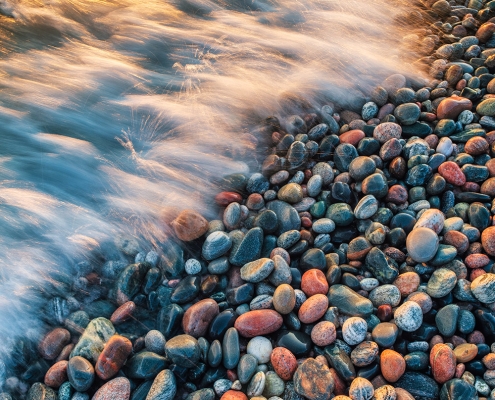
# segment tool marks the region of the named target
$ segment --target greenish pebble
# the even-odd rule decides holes
[[[354,219],[354,215],[351,208],[348,204],[344,203],[336,203],[329,206],[326,213],[326,217],[332,220],[338,226],[347,226],[351,224]]]
[[[450,337],[453,336],[457,328],[457,322],[459,314],[459,307],[455,304],[449,304],[439,310],[435,317],[435,322],[440,334],[446,337]]]
[[[430,260],[429,263],[434,266],[441,266],[450,262],[457,256],[457,249],[453,246],[440,244],[436,253],[433,259]]]
[[[439,268],[433,272],[428,282],[427,287],[427,292],[431,297],[435,298],[439,298],[445,296],[450,293],[455,286],[457,282],[457,278],[455,273],[449,269],[443,268]]]
[[[92,361],[92,362],[96,362],[100,354],[104,347],[104,344],[116,333],[112,323],[107,319],[100,317],[90,321],[84,332],[76,345],[70,355],[70,357],[80,356]]]

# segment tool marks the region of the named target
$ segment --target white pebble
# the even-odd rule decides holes
[[[259,364],[264,364],[271,360],[270,358],[273,348],[270,340],[262,336],[258,336],[253,338],[248,342],[247,349],[247,354],[251,354],[258,360]]]
[[[191,275],[195,275],[201,272],[201,263],[196,259],[188,259],[185,264],[185,270],[187,274]]]
[[[343,325],[342,329],[342,333],[344,341],[350,345],[355,345],[361,343],[365,339],[367,330],[367,324],[365,320],[359,317],[351,317],[346,320]]]
[[[444,155],[448,157],[452,154],[453,150],[453,144],[451,139],[447,137],[442,137],[444,138],[441,138],[436,148],[436,152]]]

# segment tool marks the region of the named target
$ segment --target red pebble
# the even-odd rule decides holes
[[[306,217],[302,217],[304,218],[301,218],[301,224],[303,227],[308,229],[312,227],[312,220]]]
[[[408,199],[408,194],[407,189],[400,185],[394,185],[389,188],[386,198],[385,196],[385,201],[387,202],[391,202],[395,204],[401,204],[405,203]]]
[[[239,193],[233,192],[219,192],[215,197],[215,202],[220,206],[221,206],[225,207],[231,203],[235,202],[242,203],[242,197]]]
[[[328,283],[324,274],[321,270],[315,269],[310,269],[304,273],[301,279],[301,289],[308,297],[312,296],[316,294],[321,294],[326,295],[328,291],[329,287]]]
[[[464,261],[466,265],[470,268],[482,268],[489,264],[490,260],[489,257],[484,254],[470,254],[470,255],[466,257]]]
[[[111,322],[115,325],[121,324],[122,323],[130,319],[135,311],[136,307],[135,303],[131,301],[129,301],[123,304],[114,311],[110,319]]]
[[[53,388],[57,388],[61,386],[67,379],[67,373],[68,361],[64,360],[58,362],[51,366],[49,370],[45,373],[44,381],[45,385]]]
[[[132,344],[129,339],[119,335],[113,335],[106,344],[102,352],[99,356],[95,366],[95,372],[102,380],[108,380],[117,374],[122,367],[132,351]]]
[[[377,310],[377,316],[380,320],[382,322],[387,322],[391,320],[393,314],[391,305],[386,304],[384,305],[380,305]]]
[[[92,400],[129,400],[130,396],[131,389],[129,380],[124,377],[118,377],[106,383],[96,392],[92,398]]]
[[[464,174],[456,163],[452,161],[447,161],[440,165],[438,171],[442,177],[444,177],[446,181],[452,184],[458,186],[463,186],[466,182],[466,178]]]
[[[70,342],[70,334],[68,330],[61,328],[55,328],[46,334],[40,343],[38,347],[40,353],[43,358],[47,360],[52,360],[56,359],[65,346]]]
[[[317,294],[308,298],[301,306],[298,312],[298,317],[301,322],[305,324],[309,324],[314,322],[321,318],[324,315],[328,308],[328,299],[326,295],[321,294]]]
[[[470,271],[470,279],[471,283],[473,281],[480,276],[487,274],[485,273],[487,272],[480,268],[478,268]]]
[[[259,210],[265,206],[263,205],[265,205],[263,196],[258,193],[254,193],[249,195],[246,201],[246,207],[250,210]]]
[[[283,322],[282,316],[274,310],[264,309],[262,310],[256,310],[247,312],[238,317],[235,322],[234,326],[238,331],[241,336],[248,338],[265,335],[275,332],[282,326]]]
[[[197,338],[204,336],[210,323],[219,313],[219,307],[217,302],[211,299],[204,299],[190,306],[184,314],[182,321],[182,326],[185,333],[194,337]]]
[[[227,371],[227,379],[228,379],[232,382],[233,382],[238,379],[238,377],[235,371],[230,369],[228,370]]]
[[[275,347],[272,352],[270,358],[271,363],[275,371],[280,378],[286,381],[291,380],[298,366],[296,358],[289,350],[283,347]]]
[[[437,382],[442,384],[453,378],[455,374],[456,364],[456,358],[451,348],[445,344],[440,343],[433,346],[430,352],[430,364],[432,369],[432,373],[433,377]]]
[[[64,347],[58,356],[55,361],[58,362],[64,360],[69,360],[70,354],[75,346],[75,344],[74,343],[70,343]]]
[[[470,192],[476,192],[476,193],[480,192],[480,185],[474,182],[466,182],[465,184],[461,186],[461,188],[463,191]]]
[[[465,364],[461,363],[457,364],[455,372],[455,378],[456,378],[460,379],[464,373],[465,371]]]
[[[347,143],[356,146],[359,142],[361,140],[365,137],[365,133],[361,130],[355,129],[356,130],[351,130],[347,132],[346,132],[339,136],[340,143]]]
[[[438,120],[445,119],[456,119],[461,112],[465,110],[471,110],[472,106],[472,102],[466,98],[455,96],[451,96],[441,101],[437,108],[437,116]]]

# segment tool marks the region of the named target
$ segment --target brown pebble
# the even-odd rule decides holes
[[[483,182],[483,183],[480,188],[480,193],[488,195],[492,197],[494,197],[495,195],[495,178],[490,178]]]
[[[352,145],[355,146],[365,137],[365,133],[361,130],[360,130],[354,129],[356,130],[351,130],[346,132],[339,136],[340,143],[347,143]]]
[[[393,350],[386,349],[381,353],[380,358],[380,364],[381,372],[384,378],[389,382],[393,383],[397,381],[404,373],[406,368],[406,364],[404,359],[401,354]]]
[[[450,245],[454,246],[457,250],[458,254],[461,254],[467,251],[469,247],[469,241],[467,237],[462,233],[458,231],[452,230],[447,232],[444,236],[444,244]]]
[[[458,363],[463,363],[468,362],[472,360],[477,356],[478,350],[477,346],[474,344],[465,343],[455,347],[453,351],[455,356]]]
[[[395,387],[397,397],[396,400],[415,400],[415,398],[407,391],[405,389],[399,388]]]
[[[71,336],[69,331],[63,328],[55,328],[46,334],[44,338],[41,341],[38,347],[40,353],[43,358],[47,360],[53,360],[57,358],[57,357],[63,349],[70,341]]]
[[[280,284],[276,289],[273,295],[273,305],[276,311],[283,315],[288,314],[294,309],[296,302],[296,296],[293,288],[288,284]]]
[[[493,353],[489,353],[482,358],[482,362],[488,370],[495,370],[495,354]]]
[[[430,364],[432,369],[432,373],[433,377],[437,382],[442,384],[453,378],[455,374],[456,360],[454,353],[450,347],[445,344],[440,343],[433,346],[430,352]]]
[[[75,344],[74,343],[70,343],[64,347],[58,356],[55,360],[57,362],[64,360],[69,360],[70,354],[75,346]]]
[[[120,306],[115,310],[110,318],[110,320],[114,325],[118,325],[130,319],[135,311],[136,307],[135,303],[131,301],[128,301]]]
[[[190,306],[184,314],[182,321],[182,327],[185,333],[196,338],[204,336],[211,322],[219,313],[219,307],[217,302],[212,299],[204,299]]]
[[[301,306],[298,312],[298,317],[301,322],[307,324],[315,322],[319,319],[324,315],[328,308],[328,299],[326,295],[320,294],[316,294],[316,295],[309,297]]]
[[[44,381],[45,385],[53,388],[57,388],[68,379],[67,374],[68,361],[64,360],[65,361],[60,361],[51,366],[49,370],[45,373]]]
[[[219,192],[215,197],[215,202],[220,206],[225,207],[229,205],[231,203],[236,202],[241,203],[243,199],[241,195],[239,193],[233,192]]]
[[[393,315],[393,311],[391,306],[388,304],[383,304],[385,305],[380,305],[377,310],[377,316],[380,320],[382,322],[387,322],[391,320]]]
[[[399,290],[402,296],[405,297],[416,291],[418,288],[420,283],[420,279],[419,275],[415,272],[405,272],[400,274],[393,283]]]
[[[321,347],[326,346],[334,342],[336,338],[336,330],[335,326],[332,322],[328,321],[321,321],[315,325],[311,331],[311,339],[316,345]]]
[[[483,230],[483,231],[481,235],[481,241],[483,248],[485,252],[492,256],[495,256],[495,226],[490,226]]]
[[[478,137],[473,137],[471,138],[465,143],[464,150],[467,153],[475,156],[487,153],[489,149],[489,144],[486,140],[486,139],[480,136],[476,136]]]
[[[207,220],[197,212],[193,210],[186,209],[181,212],[177,217],[177,218],[172,221],[171,225],[176,235],[180,240],[188,242],[197,239],[206,233],[208,230],[209,225]]]

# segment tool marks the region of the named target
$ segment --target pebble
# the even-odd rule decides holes
[[[264,364],[270,361],[271,354],[273,349],[270,340],[262,336],[252,338],[248,343],[247,348],[247,354],[253,355],[257,360],[259,364]]]
[[[119,335],[114,335],[109,339],[100,355],[99,356],[95,366],[95,372],[102,380],[107,380],[115,376],[123,366],[132,351],[132,344],[129,339]]]
[[[315,325],[311,331],[311,340],[318,346],[324,347],[334,342],[337,336],[336,329],[335,325],[329,321],[321,321]]]
[[[84,392],[90,388],[94,380],[95,375],[95,371],[93,367],[89,361],[82,357],[78,356],[73,356],[69,361],[67,368],[67,374],[69,381],[76,391]]]
[[[421,227],[411,231],[407,238],[406,245],[409,256],[418,262],[426,262],[432,259],[435,255],[438,249],[439,243],[439,238],[433,230]]]
[[[298,367],[297,361],[295,356],[287,349],[283,347],[275,347],[272,352],[270,357],[270,361],[275,371],[279,377],[286,381],[292,380],[292,378]]]
[[[274,268],[274,263],[272,259],[266,258],[262,258],[248,263],[243,266],[240,271],[242,279],[247,282],[255,283],[260,282],[265,279],[270,275]]]
[[[168,369],[164,369],[156,376],[148,393],[146,400],[173,400],[177,392],[177,384],[175,376],[172,371]]]
[[[275,332],[282,326],[283,320],[280,314],[273,310],[255,310],[243,314],[236,319],[234,326],[241,336],[248,338],[265,335]]]
[[[480,276],[473,280],[470,288],[472,293],[476,299],[483,303],[493,303],[495,300],[495,274],[488,273]]]
[[[288,314],[294,309],[296,302],[296,296],[293,288],[288,284],[280,284],[275,290],[273,297],[273,306],[277,312],[283,315]]]
[[[219,313],[219,308],[217,302],[211,299],[204,299],[194,304],[185,311],[182,320],[182,327],[185,333],[195,338],[204,337],[210,324]]]
[[[352,351],[350,356],[353,364],[358,367],[364,367],[369,365],[376,361],[379,353],[379,348],[377,344],[373,341],[363,341],[355,347]]]
[[[317,294],[310,297],[303,303],[299,309],[298,313],[298,317],[301,322],[307,324],[312,323],[316,321],[322,317],[328,309],[329,301],[326,295],[321,294]]]
[[[197,340],[193,337],[186,334],[181,334],[170,339],[166,342],[165,349],[165,353],[169,359],[173,361],[176,364],[188,368],[194,367],[200,357],[200,348]]]
[[[130,399],[131,387],[130,383],[128,379],[124,377],[119,377],[111,380],[107,382],[99,388],[92,398],[92,400],[97,400]]]
[[[365,339],[367,331],[368,326],[365,320],[359,317],[349,317],[344,323],[342,327],[342,331],[343,339],[350,345],[355,345],[361,343]]]
[[[354,400],[368,400],[372,398],[375,392],[373,386],[370,381],[362,377],[358,377],[352,381],[349,390],[349,397]]]
[[[443,384],[454,377],[456,364],[456,358],[452,349],[448,346],[444,344],[440,343],[433,346],[430,352],[430,366],[431,364],[433,378],[439,383]]]
[[[184,210],[172,221],[171,225],[176,235],[180,240],[188,242],[197,239],[202,236],[207,232],[208,228],[208,221],[202,216],[194,210]]]
[[[329,369],[326,365],[322,364],[311,358],[307,358],[298,368],[294,375],[294,390],[300,395],[310,400],[329,400],[334,387],[334,381]]]
[[[406,369],[406,363],[404,359],[401,354],[393,350],[385,349],[380,356],[380,366],[383,377],[389,382],[394,383],[398,381],[404,373]]]
[[[38,349],[42,357],[47,360],[52,360],[56,359],[64,347],[70,342],[71,336],[69,331],[65,329],[61,328],[55,328],[46,334],[39,344]]]
[[[421,308],[416,302],[412,301],[405,301],[402,305],[397,308],[394,313],[394,317],[395,323],[397,327],[407,332],[412,332],[418,329],[421,325],[423,321],[423,313]]]

